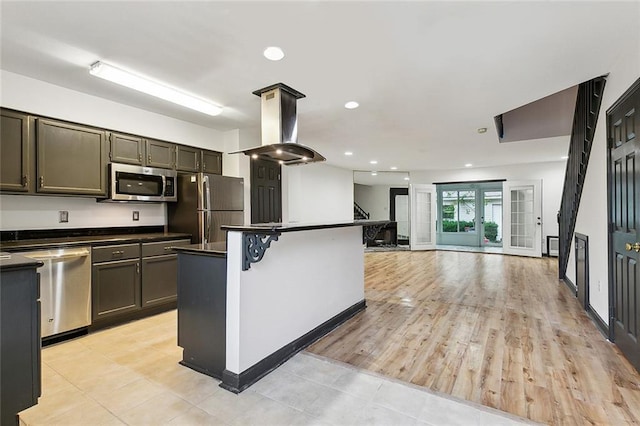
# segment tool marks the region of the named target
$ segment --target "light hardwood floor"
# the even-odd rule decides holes
[[[365,294],[368,308],[308,348],[310,352],[345,362],[349,364],[547,424],[560,425],[609,424],[640,424],[640,376],[613,345],[609,343],[587,316],[568,287],[557,279],[557,258],[536,259],[487,254],[437,251],[433,252],[381,252],[365,254]]]

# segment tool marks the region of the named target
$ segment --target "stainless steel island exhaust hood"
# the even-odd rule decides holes
[[[230,153],[243,153],[254,158],[261,158],[278,162],[284,165],[293,165],[324,161],[325,157],[309,147],[297,143],[297,114],[296,105],[297,99],[305,98],[305,95],[282,83],[278,83],[253,92],[253,94],[261,97],[261,119],[262,145],[260,146]]]

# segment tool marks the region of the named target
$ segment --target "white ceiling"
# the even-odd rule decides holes
[[[293,2],[57,2],[11,2],[1,1],[1,68],[9,71],[220,130],[258,127],[260,103],[252,91],[280,81],[308,95],[298,102],[299,141],[326,155],[329,164],[359,170],[388,170],[390,166],[411,170],[462,168],[466,162],[478,167],[529,162],[556,161],[566,154],[568,137],[499,144],[492,117],[605,73],[625,50],[640,16],[640,2],[371,2],[315,1]],[[98,59],[133,70],[223,105],[226,109],[221,116],[211,117],[160,101],[90,76],[87,68]],[[287,54],[281,62],[270,62],[261,55],[265,46],[279,45]],[[353,111],[342,107],[347,100],[357,100],[361,106]],[[480,126],[490,129],[485,135],[475,132]],[[355,153],[350,158],[342,155],[347,149]],[[371,159],[379,160],[376,166],[369,165]]]

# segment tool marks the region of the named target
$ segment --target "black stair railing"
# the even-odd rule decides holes
[[[571,137],[567,162],[560,210],[558,214],[559,230],[559,279],[565,279],[571,245],[576,223],[577,215],[586,174],[597,121],[606,80],[604,75],[580,84],[578,90]]]
[[[369,219],[370,215],[370,214],[366,212],[355,202],[354,203],[354,219],[359,220],[365,219]]]

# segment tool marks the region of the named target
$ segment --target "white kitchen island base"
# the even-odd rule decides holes
[[[364,287],[364,236],[374,236],[386,222],[370,221],[355,221],[346,223],[328,224],[267,224],[244,226],[227,226],[226,268],[225,365],[220,386],[235,393],[242,391],[304,348],[365,308]],[[190,349],[183,346],[186,354]]]

